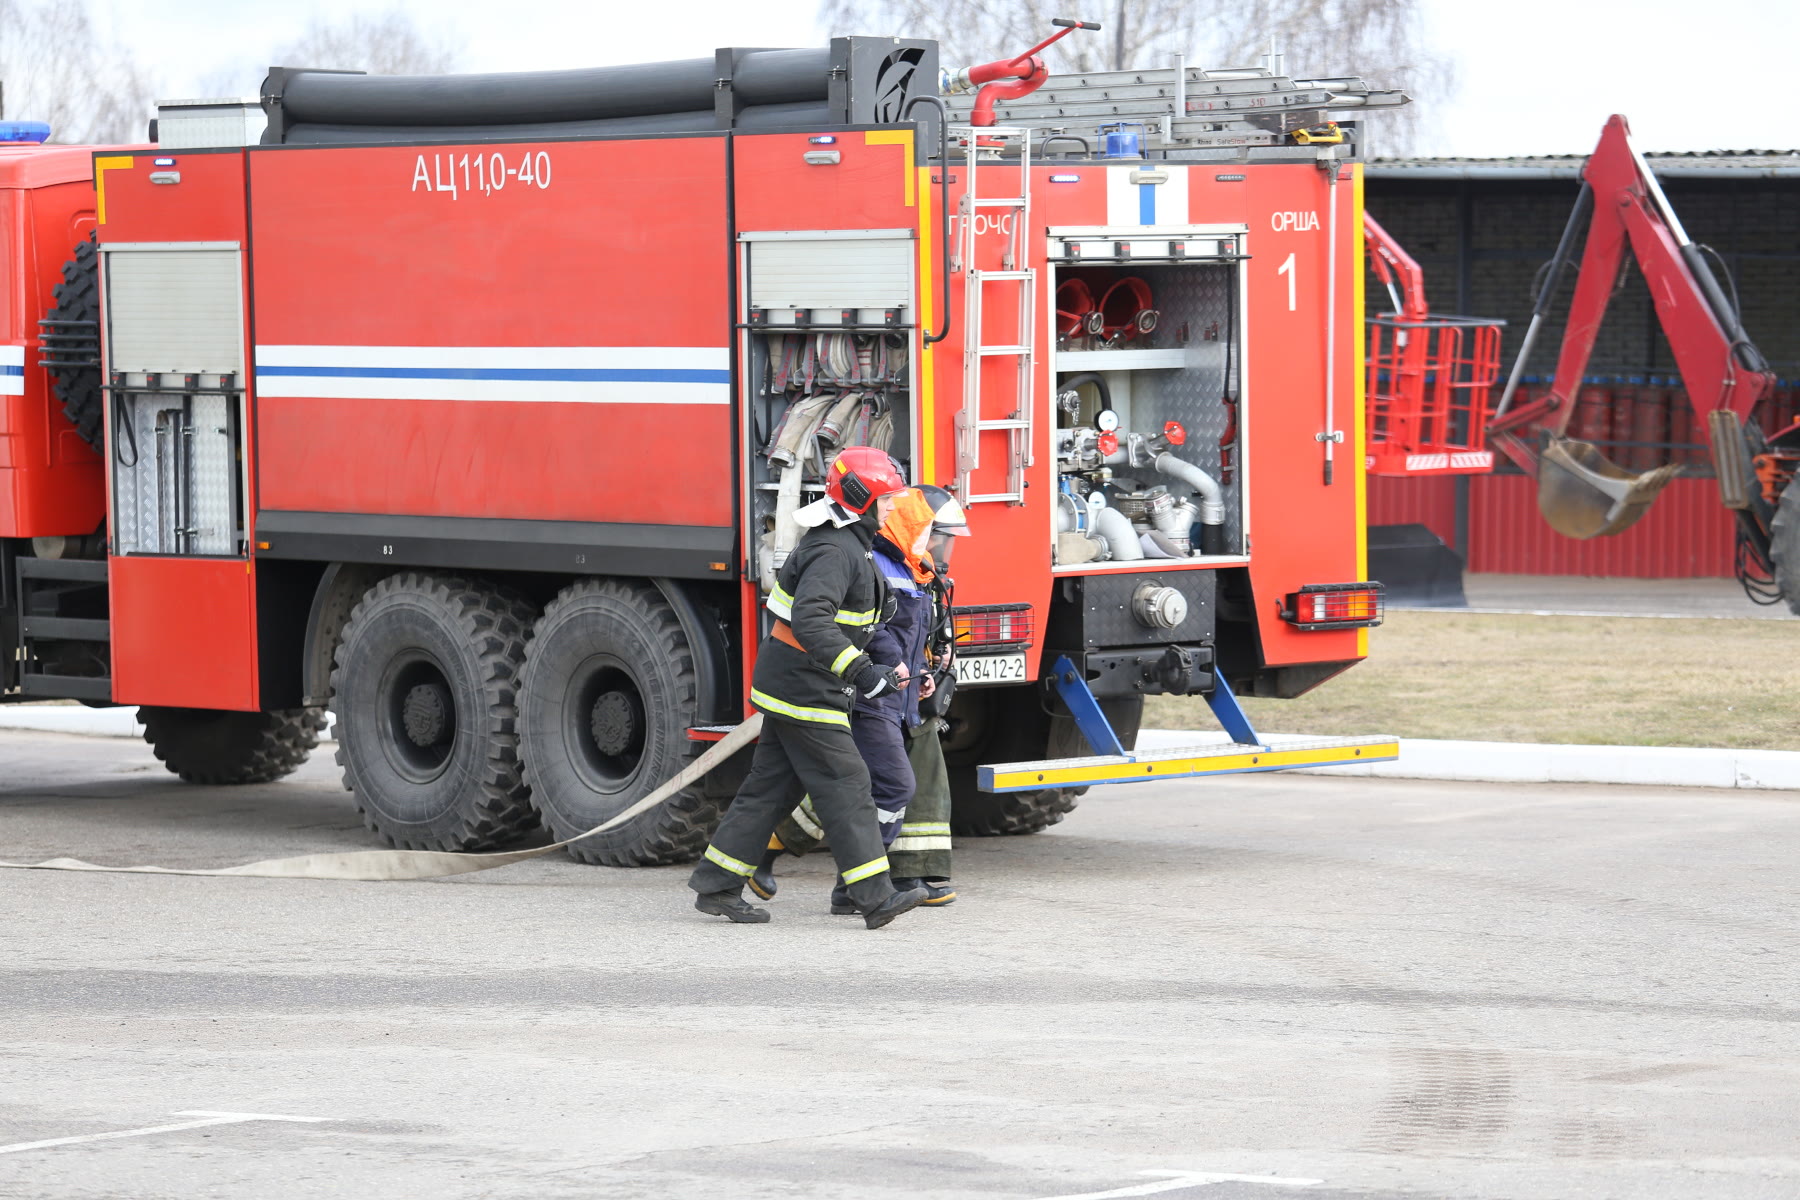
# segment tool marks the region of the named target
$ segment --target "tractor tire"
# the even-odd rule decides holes
[[[1770,553],[1774,568],[1775,583],[1791,612],[1800,616],[1800,476],[1796,476],[1783,491],[1771,524]]]
[[[87,444],[96,450],[101,449],[103,417],[105,408],[100,366],[51,366],[47,368],[53,390],[67,418]],[[98,250],[96,238],[92,235],[76,247],[73,255],[62,267],[63,281],[53,287],[54,304],[47,316],[49,320],[91,322],[97,332],[100,318],[98,288]]]
[[[323,709],[303,708],[264,712],[247,712],[147,706],[138,708],[137,721],[145,726],[144,739],[167,769],[190,783],[218,786],[266,783],[286,776],[302,765],[315,747],[325,723]]]
[[[474,579],[405,571],[383,579],[368,590],[352,612],[336,648],[331,683],[344,788],[352,792],[368,827],[397,848],[445,851],[489,850],[506,845],[538,824],[520,768],[516,730],[518,679],[535,612],[530,602],[509,589]]]
[[[652,585],[624,581],[588,579],[569,585],[547,606],[533,633],[522,680],[520,740],[527,780],[544,823],[559,841],[604,823],[673,776],[699,748],[686,737],[698,711],[699,689],[693,654],[675,611]],[[723,808],[698,784],[619,827],[567,847],[578,861],[617,867],[660,865],[692,861],[704,848]]]

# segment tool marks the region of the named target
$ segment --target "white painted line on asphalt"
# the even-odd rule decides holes
[[[204,1118],[197,1120],[96,1134],[81,1135],[0,1146],[0,1154],[4,1154],[67,1145],[141,1136],[228,1124],[263,1121],[310,1123],[326,1122],[334,1119],[285,1115],[224,1112],[201,1110],[183,1110],[171,1115]]]
[[[1266,1176],[1194,1171],[1144,1170],[1139,1175],[1166,1177],[1156,1182],[1132,1185],[1109,1191],[1051,1197],[1044,1200],[1108,1200],[1149,1195],[1182,1189],[1194,1188],[1222,1182],[1243,1182],[1285,1187],[1308,1187],[1324,1182],[1319,1179]]]

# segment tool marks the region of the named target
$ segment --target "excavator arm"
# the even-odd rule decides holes
[[[1688,236],[1641,155],[1632,147],[1625,118],[1611,116],[1584,170],[1582,190],[1550,270],[1546,273],[1520,353],[1488,431],[1495,446],[1539,481],[1539,508],[1551,526],[1569,537],[1588,538],[1619,533],[1636,521],[1680,468],[1666,465],[1638,475],[1613,464],[1596,446],[1564,436],[1585,370],[1629,247],[1649,287],[1655,309],[1694,408],[1706,420],[1726,506],[1761,518],[1747,485],[1750,456],[1745,419],[1776,382],[1698,246]],[[1570,252],[1584,220],[1589,227],[1553,384],[1547,395],[1517,410],[1510,409],[1517,384],[1570,260]],[[1743,525],[1761,528],[1763,558],[1768,553],[1768,521],[1752,519]]]

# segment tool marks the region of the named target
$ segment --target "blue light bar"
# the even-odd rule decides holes
[[[1049,182],[1056,183],[1071,183],[1080,181],[1081,176],[1077,174],[1057,174],[1049,176]]]
[[[40,144],[46,141],[51,134],[51,128],[47,123],[30,121],[0,121],[0,143],[29,144]]]
[[[835,144],[837,137],[830,135],[815,136],[809,137],[810,144],[826,145]]]

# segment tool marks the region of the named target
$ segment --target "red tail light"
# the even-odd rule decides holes
[[[978,649],[985,651],[1005,647],[1025,647],[1032,643],[1034,636],[1033,613],[1028,605],[989,605],[985,606],[959,606],[954,610],[953,625],[958,651],[965,653]]]
[[[1371,627],[1381,625],[1384,614],[1384,588],[1380,582],[1370,582],[1307,585],[1285,597],[1280,616],[1301,630],[1326,630]]]

